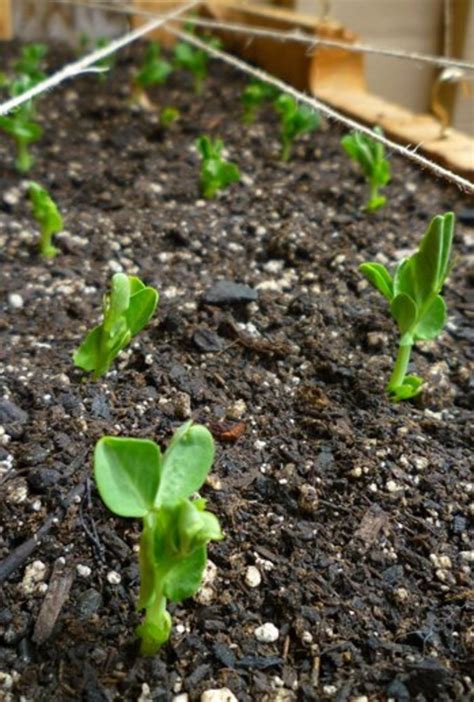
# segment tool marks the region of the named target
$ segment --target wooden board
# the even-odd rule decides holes
[[[11,5],[10,0],[0,0],[0,39],[10,39],[12,36],[11,9]]]

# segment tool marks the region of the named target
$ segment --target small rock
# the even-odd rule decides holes
[[[214,598],[215,594],[213,583],[217,575],[217,566],[210,560],[208,559],[204,573],[202,585],[198,592],[196,593],[195,598],[201,605],[209,605]]]
[[[36,560],[26,567],[24,576],[20,586],[22,591],[26,596],[34,593],[38,589],[38,585],[45,580],[47,567],[41,560]]]
[[[110,409],[108,404],[107,399],[101,392],[93,398],[91,406],[91,413],[94,417],[110,421],[111,417]]]
[[[249,566],[246,571],[245,580],[246,584],[252,588],[258,587],[261,583],[262,578],[260,572],[257,567],[253,566]]]
[[[177,695],[176,695],[172,698],[172,702],[189,702],[189,695],[186,693],[182,693]]]
[[[194,331],[192,338],[194,344],[198,349],[200,351],[204,353],[213,353],[221,351],[224,346],[224,341],[217,333],[205,328],[199,328]]]
[[[9,305],[12,309],[20,309],[24,306],[24,302],[23,298],[20,294],[16,293],[10,293],[8,297],[8,301]]]
[[[108,582],[112,585],[116,585],[120,584],[121,580],[121,578],[120,574],[115,571],[110,571],[107,575],[106,577]]]
[[[94,614],[95,614],[102,604],[102,597],[100,593],[92,588],[82,593],[79,598],[78,605],[78,610],[79,618],[83,620],[87,620]]]
[[[318,507],[318,495],[317,491],[314,486],[306,483],[300,487],[299,493],[298,505],[303,513],[310,514],[314,514]]]
[[[23,410],[11,401],[5,398],[0,398],[0,424],[7,427],[11,424],[15,424],[24,425],[28,420],[28,414]]]
[[[60,472],[52,468],[41,467],[36,470],[33,470],[27,473],[26,478],[29,486],[36,492],[44,492],[50,487],[56,484],[60,480],[61,476]]]
[[[226,418],[236,420],[241,419],[241,418],[245,413],[247,409],[246,403],[241,398],[228,407],[226,410]]]
[[[474,208],[461,208],[457,214],[457,218],[459,222],[468,226],[474,226]]]
[[[174,408],[175,414],[177,418],[182,420],[187,419],[191,416],[191,399],[190,395],[184,392],[177,392],[174,399]]]
[[[91,575],[91,571],[92,572],[90,567],[82,564],[77,564],[76,569],[77,573],[80,577],[87,578]]]
[[[238,702],[237,698],[232,692],[229,688],[222,688],[218,689],[211,689],[207,690],[202,694],[200,698],[201,702]]]
[[[266,643],[273,643],[277,641],[279,637],[279,630],[272,622],[268,622],[256,628],[254,633],[256,638],[259,642]]]
[[[255,302],[258,298],[258,292],[246,285],[224,280],[220,281],[204,292],[201,299],[204,304],[224,307],[231,305],[247,304],[251,302]]]

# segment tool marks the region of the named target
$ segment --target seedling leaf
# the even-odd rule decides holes
[[[351,159],[358,163],[370,186],[370,194],[369,199],[364,207],[365,212],[373,212],[386,204],[386,197],[379,194],[379,189],[384,186],[390,181],[391,175],[390,165],[387,159],[385,159],[383,144],[362,133],[354,132],[341,138],[341,145]],[[379,127],[374,127],[374,131],[382,136],[383,133]]]
[[[125,517],[144,517],[153,507],[159,483],[161,458],[160,449],[154,442],[141,439],[110,437],[103,437],[96,446],[94,459],[96,483],[102,499],[108,508],[117,515]]]
[[[156,506],[164,505],[178,502],[189,497],[202,486],[213,462],[214,454],[214,443],[210,432],[203,426],[186,423],[175,435],[164,455],[163,459],[160,486],[156,498]]]

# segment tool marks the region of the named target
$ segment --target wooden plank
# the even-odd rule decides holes
[[[0,0],[0,39],[8,40],[12,38],[11,5],[10,0]]]

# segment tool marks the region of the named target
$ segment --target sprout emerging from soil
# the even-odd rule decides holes
[[[161,110],[159,119],[161,127],[167,128],[169,127],[180,118],[180,112],[177,108],[171,107],[165,107]]]
[[[97,379],[108,371],[113,361],[122,349],[126,347],[134,336],[140,332],[154,314],[159,298],[158,292],[153,287],[146,287],[139,278],[121,273],[117,273],[112,277],[111,291],[104,299],[103,322],[90,331],[83,342],[73,355],[73,359],[76,366],[93,373],[93,378]]]
[[[170,62],[162,58],[160,54],[160,45],[157,41],[152,41],[147,44],[143,63],[139,71],[135,76],[134,81],[141,89],[145,89],[154,85],[159,85],[164,83],[173,70]]]
[[[20,75],[28,76],[34,85],[47,77],[42,69],[41,66],[42,61],[47,54],[48,48],[45,44],[37,43],[34,43],[23,46],[20,57],[14,65],[15,71]]]
[[[196,141],[196,146],[202,158],[200,181],[201,190],[204,197],[211,198],[215,196],[219,190],[226,188],[230,183],[237,182],[240,178],[240,173],[236,164],[226,161],[220,156],[224,145],[221,139],[217,139],[213,141],[207,136],[201,136]]]
[[[243,117],[244,123],[251,124],[255,121],[258,109],[261,108],[266,101],[272,101],[276,99],[278,92],[276,88],[264,82],[257,80],[253,80],[247,85],[242,94],[241,99],[244,108]]]
[[[47,191],[35,182],[30,182],[28,192],[32,207],[32,212],[33,216],[40,228],[40,242],[39,247],[41,255],[47,258],[51,258],[55,256],[58,250],[52,243],[52,236],[62,230],[63,224],[63,220],[56,204]]]
[[[16,147],[17,157],[16,155],[15,165],[18,171],[23,174],[29,171],[33,165],[35,160],[29,151],[29,145],[39,140],[43,132],[42,128],[35,120],[35,114],[32,100],[29,100],[18,107],[14,112],[7,116],[0,116],[0,130],[4,131],[7,135],[13,138]],[[37,83],[27,75],[23,75],[9,84],[9,92],[11,97],[15,97],[25,92],[34,86]]]
[[[320,124],[320,116],[311,108],[304,105],[300,105],[290,96],[285,94],[281,94],[274,103],[276,109],[280,116],[280,123],[281,127],[280,138],[282,146],[281,157],[282,161],[288,161],[290,157],[292,145],[295,138],[305,133],[309,133],[317,129]]]
[[[204,80],[207,78],[208,70],[209,54],[203,49],[196,48],[185,42],[178,42],[174,48],[174,55],[175,65],[179,68],[187,70],[192,74],[194,81],[194,87],[197,94],[201,93]],[[202,39],[211,47],[217,49],[221,48],[222,43],[219,39],[211,37],[206,37]]]
[[[195,594],[201,585],[207,560],[207,544],[212,540],[219,540],[223,538],[219,523],[215,515],[205,510],[206,499],[189,499],[203,484],[214,460],[214,443],[210,432],[203,426],[188,422],[177,429],[166,451],[162,454],[159,445],[149,440],[130,438],[103,437],[96,445],[94,459],[95,478],[100,495],[107,508],[119,516],[143,518],[139,557],[140,573],[140,588],[137,610],[145,610],[145,619],[135,630],[141,641],[141,654],[154,655],[170,637],[172,623],[170,615],[166,609],[167,601],[179,602]]]
[[[345,136],[341,140],[341,145],[352,160],[356,161],[359,165],[370,186],[370,192],[369,199],[364,208],[365,211],[370,213],[377,210],[386,204],[387,197],[379,194],[379,188],[383,187],[390,181],[391,175],[389,162],[385,157],[384,146],[379,142],[372,139],[364,134],[354,132]],[[382,136],[383,133],[379,127],[374,127],[374,131]]]
[[[443,329],[446,319],[446,304],[439,294],[450,270],[451,250],[455,220],[454,213],[447,213],[434,217],[422,239],[418,251],[398,264],[392,277],[384,266],[374,262],[361,264],[360,270],[374,287],[388,300],[392,316],[398,325],[401,336],[399,349],[392,375],[387,386],[388,392],[395,401],[412,398],[420,393],[423,380],[419,376],[406,375],[413,344],[419,340],[429,340],[435,338]]]

